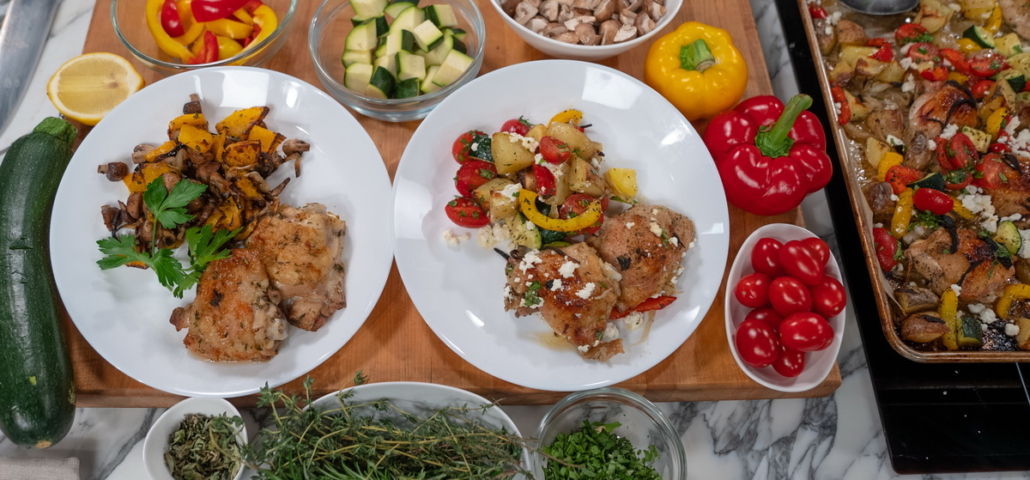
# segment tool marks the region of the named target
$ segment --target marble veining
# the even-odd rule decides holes
[[[844,383],[829,398],[667,403],[659,405],[673,422],[686,447],[690,479],[843,479],[852,480],[891,479],[1003,479],[1030,478],[1030,472],[987,474],[919,476],[897,476],[890,467],[861,342],[853,319],[849,319],[839,359]],[[79,409],[72,433],[55,447],[41,452],[16,447],[0,435],[0,457],[79,457],[82,480],[137,480],[147,478],[141,460],[143,437],[163,409]],[[93,8],[91,0],[65,0],[60,8],[42,58],[23,101],[7,131],[0,133],[0,153],[45,116],[55,113],[45,96],[45,81],[59,64],[80,52]],[[787,49],[805,47],[785,44],[775,4],[769,0],[751,0],[775,92],[784,99],[798,91]],[[802,204],[809,228],[833,243],[833,231],[822,195],[812,195]],[[505,408],[525,435],[533,435],[546,407],[511,406]],[[249,412],[244,412],[250,423],[255,422]]]

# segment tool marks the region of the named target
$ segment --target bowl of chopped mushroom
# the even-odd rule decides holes
[[[669,24],[682,5],[683,0],[492,0],[491,3],[505,22],[531,46],[553,57],[586,60],[600,60],[620,54],[645,42]]]

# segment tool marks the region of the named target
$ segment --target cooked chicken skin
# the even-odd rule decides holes
[[[606,220],[597,235],[588,241],[595,247],[602,258],[616,268],[621,275],[619,305],[618,310],[629,310],[655,295],[672,293],[674,279],[680,270],[683,256],[695,238],[695,227],[690,219],[662,206],[638,204],[622,213]]]
[[[957,229],[954,238],[946,228],[940,228],[931,233],[927,238],[913,242],[904,254],[911,271],[926,281],[928,286],[935,294],[940,295],[952,285],[959,285],[961,289],[960,299],[964,302],[990,303],[996,299],[997,293],[1014,278],[1014,269],[1010,266],[1006,267],[994,261],[993,247],[978,237],[972,230],[963,228]],[[957,248],[952,244],[957,240]]]
[[[188,349],[200,357],[217,362],[246,361],[266,361],[276,355],[280,342],[287,337],[287,325],[285,316],[278,306],[277,292],[270,285],[269,277],[257,251],[250,249],[235,249],[230,257],[212,262],[202,275],[193,304],[175,309],[172,314],[171,322],[178,329],[189,328],[183,343]]]
[[[299,208],[283,206],[273,213],[261,219],[247,242],[247,247],[258,251],[275,288],[280,292],[282,299],[281,306],[291,324],[303,329],[317,331],[333,313],[345,306],[344,289],[344,268],[341,258],[341,254],[346,227],[345,222],[318,203],[312,203]]]
[[[1004,20],[1018,35],[1024,39],[1030,39],[1030,4],[1024,0],[999,0],[998,4],[1001,8]]]
[[[577,243],[563,249],[516,251],[511,253],[506,267],[508,288],[505,297],[505,310],[514,310],[519,317],[539,312],[555,333],[575,345],[584,357],[603,361],[623,351],[621,339],[605,338],[610,315],[619,295],[618,274],[612,267],[603,262],[594,249],[585,243]]]
[[[947,124],[976,127],[978,121],[975,103],[969,92],[951,83],[946,83],[937,88],[931,89],[914,100],[909,110],[906,143],[910,147],[905,156],[905,165],[919,169],[925,168],[933,158],[934,151],[927,147],[928,139],[936,138]]]

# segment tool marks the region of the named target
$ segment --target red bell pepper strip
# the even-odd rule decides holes
[[[242,6],[248,13],[253,14],[254,10],[265,4],[260,0],[249,0]]]
[[[231,16],[234,12],[248,3],[248,0],[193,0],[190,5],[193,16],[196,21],[205,22],[221,19]]]
[[[814,19],[824,19],[828,17],[828,12],[822,6],[816,5],[810,5],[809,10],[810,16]]]
[[[832,99],[839,108],[839,111],[837,120],[840,125],[845,125],[850,121],[852,114],[850,107],[850,104],[842,87],[835,86],[831,88],[831,95]]]
[[[167,34],[173,37],[184,36],[185,30],[177,8],[177,4],[175,0],[165,0],[160,11],[160,19],[162,27]]]
[[[876,37],[877,38],[871,38],[866,41],[866,45],[869,46],[882,47],[886,45],[888,46],[892,44],[888,40],[884,38],[880,38]]]
[[[899,194],[905,190],[910,184],[918,180],[923,176],[922,172],[916,169],[900,165],[896,165],[887,170],[885,177],[885,181],[891,185],[894,193]]]
[[[920,76],[925,79],[931,81],[937,82],[938,81],[943,81],[947,79],[948,71],[942,66],[937,66],[920,72]]]
[[[825,135],[817,118],[806,110],[812,103],[811,97],[801,94],[791,99],[786,105],[774,96],[758,96],[744,101],[732,110],[720,113],[711,120],[703,138],[716,163],[729,202],[749,212],[761,215],[772,215],[782,213],[797,207],[805,196],[824,187],[832,176],[832,165],[825,151]]]
[[[189,62],[192,64],[202,64],[215,62],[219,59],[218,54],[218,43],[217,38],[211,31],[205,31],[203,38],[203,47],[198,55]]]
[[[889,231],[884,228],[875,228],[872,230],[877,258],[882,270],[886,272],[892,270],[897,264],[898,240],[891,235]]]
[[[894,58],[894,52],[892,47],[888,44],[883,44],[885,45],[880,45],[879,49],[873,54],[869,56],[876,60],[883,62],[891,62]]]
[[[635,307],[626,311],[612,310],[610,315],[610,319],[617,319],[625,317],[634,312],[644,312],[658,310],[662,309],[675,301],[677,297],[673,296],[659,296],[646,299]]]

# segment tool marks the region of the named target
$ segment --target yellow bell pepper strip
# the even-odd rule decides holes
[[[164,2],[163,0],[147,0],[146,7],[146,23],[157,45],[162,52],[168,55],[184,61],[193,57],[188,48],[177,41],[166,32],[163,27],[160,20],[160,11]]]
[[[887,173],[893,166],[901,165],[904,159],[903,156],[895,152],[888,151],[883,154],[877,166],[877,173],[876,177],[878,181],[886,181]]]
[[[178,141],[187,147],[201,153],[205,153],[209,151],[213,145],[213,135],[207,131],[196,127],[192,125],[184,125],[180,131],[178,137]]]
[[[985,127],[987,132],[994,138],[997,138],[998,134],[1002,128],[1005,120],[1008,115],[1008,108],[1002,107],[997,109],[988,116]]]
[[[942,342],[945,348],[949,350],[958,350],[957,333],[959,326],[958,309],[958,297],[955,291],[949,288],[942,294],[939,306],[939,314],[946,324],[948,329],[942,337]]]
[[[222,35],[216,35],[218,47],[218,55],[219,59],[226,59],[234,56],[241,52],[243,48],[236,40]]]
[[[909,188],[899,194],[897,203],[891,221],[891,234],[896,238],[902,238],[908,231],[913,213],[913,199],[914,191]]]
[[[954,206],[953,210],[959,217],[967,220],[971,220],[974,218],[974,214],[967,208],[966,208],[957,198],[953,199]]]
[[[981,48],[976,42],[970,39],[966,38],[958,39],[958,48],[961,52],[966,53],[970,53],[975,52],[980,50]]]
[[[1003,19],[1003,16],[1001,8],[999,5],[995,5],[994,9],[992,10],[991,14],[985,23],[983,28],[988,32],[993,34],[997,32],[1001,27]]]
[[[187,47],[203,34],[205,27],[202,22],[197,22],[193,19],[190,7],[192,0],[178,0],[177,4],[177,8],[180,13],[181,19],[186,28],[186,32],[182,36],[174,37],[175,40]]]
[[[256,35],[252,34],[253,38],[248,41],[242,51],[250,50],[256,45],[262,42],[274,33],[278,26],[278,19],[274,11],[266,5],[261,5],[253,10],[252,15]]]
[[[157,160],[161,157],[170,153],[177,145],[177,143],[173,141],[168,141],[148,152],[144,156],[144,161],[148,163]]]
[[[995,311],[998,317],[1006,320],[1009,316],[1009,311],[1016,300],[1020,300],[1030,298],[1030,285],[1018,283],[1006,286],[998,300],[995,307]]]
[[[947,80],[953,81],[962,84],[968,83],[969,77],[966,75],[958,72],[952,71],[947,74]]]
[[[207,29],[216,35],[223,36],[233,39],[242,39],[247,38],[251,33],[254,28],[250,25],[237,21],[224,18],[204,23]]]
[[[560,232],[575,232],[592,226],[600,219],[603,214],[600,201],[592,202],[583,213],[569,219],[552,218],[539,211],[536,206],[537,193],[523,188],[519,193],[519,207],[523,215],[534,224],[545,229]]]
[[[252,24],[253,20],[252,16],[247,12],[246,8],[240,8],[234,12],[233,16],[243,23],[248,24]]]
[[[549,121],[549,123],[570,123],[578,126],[583,116],[581,111],[574,109],[566,109],[554,115]]]
[[[722,29],[697,22],[685,22],[674,31],[659,38],[651,47],[645,59],[645,81],[674,105],[690,120],[709,118],[735,105],[744,93],[748,77],[747,65],[728,32]]]

